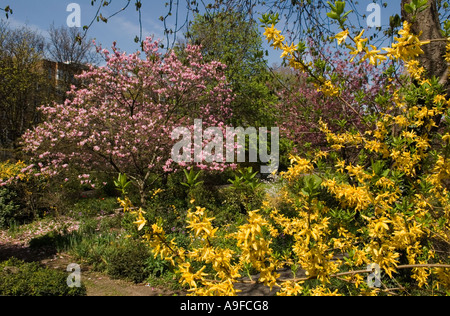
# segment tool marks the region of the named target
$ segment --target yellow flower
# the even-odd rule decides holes
[[[438,104],[442,103],[446,103],[447,101],[445,97],[446,96],[440,95],[436,95],[434,99],[434,103]]]
[[[197,272],[195,274],[191,272],[191,264],[187,262],[180,265],[180,269],[179,270],[182,275],[180,282],[184,285],[185,284],[189,285],[191,289],[196,289],[197,287],[197,281],[200,281],[204,279],[204,278],[207,274],[203,273],[204,269],[205,271],[206,266],[204,266]]]
[[[147,223],[147,220],[142,215],[146,213],[141,209],[140,208],[138,215],[137,221],[134,222],[134,224],[138,225],[138,231],[140,231],[144,228]]]
[[[356,45],[356,48],[358,52],[362,52],[365,46],[365,44],[363,44],[369,40],[366,38],[362,39],[363,33],[364,35],[365,30],[363,29],[359,35],[354,38],[354,41]]]
[[[277,30],[273,24],[271,28],[265,28],[265,31],[263,35],[265,36],[269,43],[274,42],[270,45],[272,46],[276,49],[284,49],[288,46],[283,43],[285,39],[285,38],[282,34],[281,36],[281,31]],[[287,56],[287,55],[288,54],[284,55]]]
[[[288,45],[283,46],[283,52],[281,56],[281,58],[283,58],[290,55],[291,56],[292,56],[296,49],[295,45],[294,44],[293,42],[291,45],[292,46],[286,46]]]
[[[339,88],[334,86],[332,82],[330,80],[326,80],[317,90],[318,92],[322,92],[323,93],[327,96],[333,97],[334,96],[339,96],[340,94],[340,90]]]
[[[388,222],[389,223],[391,222],[388,218],[384,217],[381,218],[375,221],[371,221],[375,224],[374,229],[376,233],[380,233],[381,234],[389,230]]]
[[[403,28],[397,33],[402,36],[398,38],[394,38],[397,43],[393,43],[391,48],[383,48],[388,54],[392,58],[397,59],[401,59],[405,61],[409,61],[415,58],[419,55],[424,53],[420,46],[430,43],[429,41],[420,41],[418,37],[422,34],[415,35],[410,33],[411,25],[406,21],[404,21]]]
[[[445,134],[442,138],[443,141],[445,142],[449,142],[450,140],[450,134],[446,133],[448,134]]]
[[[281,33],[282,32],[276,29],[274,24],[273,23],[271,28],[265,28],[265,32],[263,35],[267,38],[268,42],[270,42],[274,40],[274,39],[279,37]]]
[[[286,281],[281,284],[281,289],[277,294],[277,296],[295,296],[301,294],[303,290],[303,288],[300,284],[304,283],[303,282],[299,283],[292,281]]]
[[[188,211],[187,218],[188,218],[187,223],[190,224],[187,228],[191,229],[195,232],[195,237],[199,237],[203,232],[205,235],[205,237],[213,238],[218,229],[213,227],[211,223],[215,218],[208,218],[206,215],[206,209],[204,208],[197,207],[197,211],[193,213]]]
[[[343,296],[337,292],[340,290],[336,290],[332,292],[331,291],[331,290],[322,285],[322,286],[311,289],[311,295],[314,296]]]
[[[335,168],[337,168],[337,171],[341,173],[344,173],[345,164],[345,160],[339,160],[338,158],[337,164],[336,162]]]
[[[369,41],[368,40],[367,38],[362,39],[363,33],[364,35],[365,30],[362,30],[360,34],[353,39],[356,45],[356,48],[353,47],[349,45],[346,47],[348,47],[352,50],[349,54],[354,55],[350,60],[350,62],[353,62],[357,55],[362,52],[365,48],[365,42]]]
[[[348,29],[344,31],[337,34],[334,38],[337,39],[338,43],[338,45],[341,45],[344,41],[345,43],[345,41],[349,34],[349,30]]]
[[[123,209],[124,212],[127,212],[131,210],[133,206],[132,203],[128,197],[125,197],[123,201],[121,198],[116,199],[118,200],[118,202]]]
[[[366,50],[366,54],[363,58],[362,61],[369,59],[370,63],[371,64],[375,66],[379,65],[381,62],[387,60],[387,57],[378,53],[382,52],[375,47],[376,46],[371,45],[370,46],[372,49],[370,52],[366,47],[365,52]]]
[[[282,49],[284,47],[284,43],[283,43],[285,39],[285,37],[281,35],[276,37],[273,40],[273,44],[270,45],[277,49]]]
[[[27,167],[25,163],[21,161],[19,161],[15,164],[13,164],[8,161],[1,163],[0,164],[0,180],[7,180],[13,178],[17,180],[27,180],[30,172],[29,170],[26,174],[21,171]]]
[[[286,178],[286,179],[290,181],[294,181],[300,177],[305,174],[311,173],[314,169],[314,167],[311,161],[295,156],[291,156],[291,167],[289,167],[288,171],[280,175]]]
[[[405,65],[407,70],[411,77],[417,80],[420,80],[422,76],[425,72],[425,68],[420,66],[420,64],[418,60],[408,60],[410,61],[405,61]]]

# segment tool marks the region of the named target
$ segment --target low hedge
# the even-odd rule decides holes
[[[82,283],[80,287],[70,288],[67,284],[68,272],[59,271],[43,267],[36,263],[29,263],[13,258],[0,263],[0,295],[5,296],[86,296],[86,288]]]

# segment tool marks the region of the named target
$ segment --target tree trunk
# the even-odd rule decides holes
[[[147,202],[147,186],[145,182],[146,181],[139,181],[138,184],[138,188],[140,196],[141,207],[145,209]]]
[[[411,32],[415,34],[423,33],[420,37],[421,40],[429,40],[442,38],[440,21],[437,7],[436,0],[428,0],[428,4],[426,9],[423,12],[417,13],[415,20],[412,15],[407,13],[404,8],[405,4],[411,2],[411,0],[401,0],[401,6],[402,18],[412,24]],[[450,95],[448,75],[448,66],[444,58],[446,50],[446,41],[437,41],[423,46],[424,54],[418,57],[422,66],[426,69],[428,78],[437,77],[446,89],[448,94]]]

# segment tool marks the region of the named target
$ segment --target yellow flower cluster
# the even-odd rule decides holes
[[[272,254],[272,250],[270,247],[270,241],[265,238],[263,231],[263,227],[267,227],[271,232],[272,236],[277,235],[277,231],[259,214],[259,211],[249,212],[248,219],[248,223],[239,227],[239,231],[235,235],[238,247],[243,250],[240,259],[240,264],[243,265],[249,263],[260,272],[260,276],[259,281],[263,283],[271,288],[276,285],[277,279],[280,275],[276,273],[277,263]]]
[[[272,210],[271,217],[275,223],[283,229],[283,233],[292,236],[295,242],[291,249],[295,259],[295,262],[305,270],[305,274],[310,277],[315,278],[323,282],[328,282],[330,275],[338,270],[340,260],[333,260],[334,255],[331,247],[327,242],[330,237],[329,222],[330,218],[326,216],[326,209],[319,207],[313,200],[309,204],[304,200],[307,204],[302,208],[293,205],[296,209],[298,215],[294,218],[289,218],[285,216],[277,209]],[[289,284],[284,285],[289,286]]]
[[[281,49],[285,52],[283,57],[290,55],[292,55],[295,49],[293,45],[289,46],[284,43],[285,39],[285,38],[282,34],[281,36],[281,31],[277,30],[273,24],[270,28],[266,28],[264,34],[263,34],[267,39],[269,43],[272,42],[272,46],[276,49]]]
[[[418,56],[423,53],[421,46],[428,44],[430,41],[419,41],[420,34],[417,36],[411,33],[411,25],[406,20],[403,24],[403,28],[397,33],[401,36],[393,39],[397,42],[388,48],[384,48],[382,49],[388,53],[383,53],[374,46],[372,45],[367,46],[368,38],[363,38],[365,30],[362,30],[360,34],[352,39],[355,44],[355,47],[348,45],[346,46],[351,49],[350,55],[354,55],[350,62],[353,62],[356,56],[361,53],[365,53],[362,57],[361,62],[368,60],[371,64],[376,66],[390,58],[395,59],[400,59],[406,62],[407,69],[413,68],[419,70],[419,73],[413,73],[412,77],[420,76],[423,72],[423,68],[419,67],[414,59]],[[335,36],[335,38],[340,46],[348,37],[350,37],[348,28]],[[410,61],[415,65],[409,65]]]
[[[350,53],[354,57],[349,61],[353,62],[357,55],[364,52],[361,62],[366,61],[364,60],[369,60],[370,64],[377,66],[388,58],[379,52],[382,52],[372,45],[369,45],[372,50],[370,50],[367,46],[368,39],[363,37],[365,30],[362,30],[360,34],[353,39],[354,43],[355,43],[356,47],[348,46],[352,51]],[[346,32],[348,33],[348,29]],[[339,43],[339,38],[338,41]]]
[[[397,33],[402,36],[393,39],[398,43],[393,43],[391,48],[382,48],[388,53],[388,57],[395,59],[400,59],[406,61],[412,60],[424,53],[421,46],[431,43],[428,41],[420,41],[419,38],[421,34],[416,35],[411,33],[411,25],[408,21],[404,21],[403,28]]]
[[[374,203],[373,202],[374,198],[370,192],[368,187],[362,186],[354,186],[347,184],[339,184],[334,179],[323,182],[323,186],[331,193],[340,201],[342,207],[347,208],[352,208],[356,211],[364,210]]]
[[[26,180],[28,177],[26,173],[22,172],[27,166],[24,162],[20,161],[14,164],[8,161],[6,162],[1,162],[0,165],[0,182],[3,181],[7,181],[8,179],[15,178],[19,180]]]
[[[297,47],[294,43],[289,44],[285,42],[285,37],[281,35],[281,31],[277,30],[273,24],[271,27],[266,27],[264,34],[263,34],[271,45],[273,47],[278,50],[282,50],[281,58],[286,58],[290,66],[296,69],[300,69],[306,71],[312,66],[312,62],[307,62],[302,59],[301,56],[297,56],[296,52],[298,51]],[[340,95],[340,89],[334,85],[332,81],[321,78],[315,83],[319,92],[323,92],[327,96],[332,97]]]
[[[318,86],[318,92],[322,92],[326,96],[332,97],[341,95],[340,94],[340,90],[338,87],[334,86],[332,82],[330,80],[326,80],[323,84]]]
[[[326,136],[328,142],[333,150],[339,151],[340,149],[344,148],[345,145],[350,146],[359,146],[364,142],[364,138],[358,133],[349,133],[347,132],[339,134],[331,132],[327,125],[321,120],[319,123],[321,132]]]

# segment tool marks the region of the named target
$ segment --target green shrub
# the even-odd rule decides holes
[[[16,201],[17,197],[17,193],[11,189],[4,187],[6,188],[0,188],[0,228],[8,228],[10,224],[15,218],[16,213],[20,210],[20,205]]]
[[[116,244],[115,246],[105,259],[107,263],[107,272],[110,277],[116,279],[126,279],[136,283],[141,283],[147,279],[150,273],[147,267],[148,258],[152,255],[151,254],[148,249],[140,242],[130,240],[126,240],[125,242]],[[152,268],[159,269],[156,265]]]
[[[64,272],[41,267],[38,263],[27,263],[26,262],[13,258],[0,264],[0,295],[9,296],[86,296],[86,287],[82,284],[80,288],[75,287],[71,288],[67,285],[68,274]]]
[[[259,180],[257,176],[258,172],[253,172],[253,167],[250,167],[239,170],[235,175],[235,178],[228,180],[231,185],[228,189],[228,192],[226,200],[230,203],[238,206],[241,213],[246,214],[249,212],[260,208],[264,196],[262,188],[262,184]]]
[[[113,279],[122,279],[131,281],[137,283],[141,283],[145,281],[151,273],[157,273],[160,269],[157,263],[148,261],[151,254],[147,248],[139,241],[131,239],[125,239],[118,236],[116,232],[105,234],[85,235],[85,237],[73,244],[69,251],[77,260],[82,260],[92,267],[93,270],[105,273]]]

